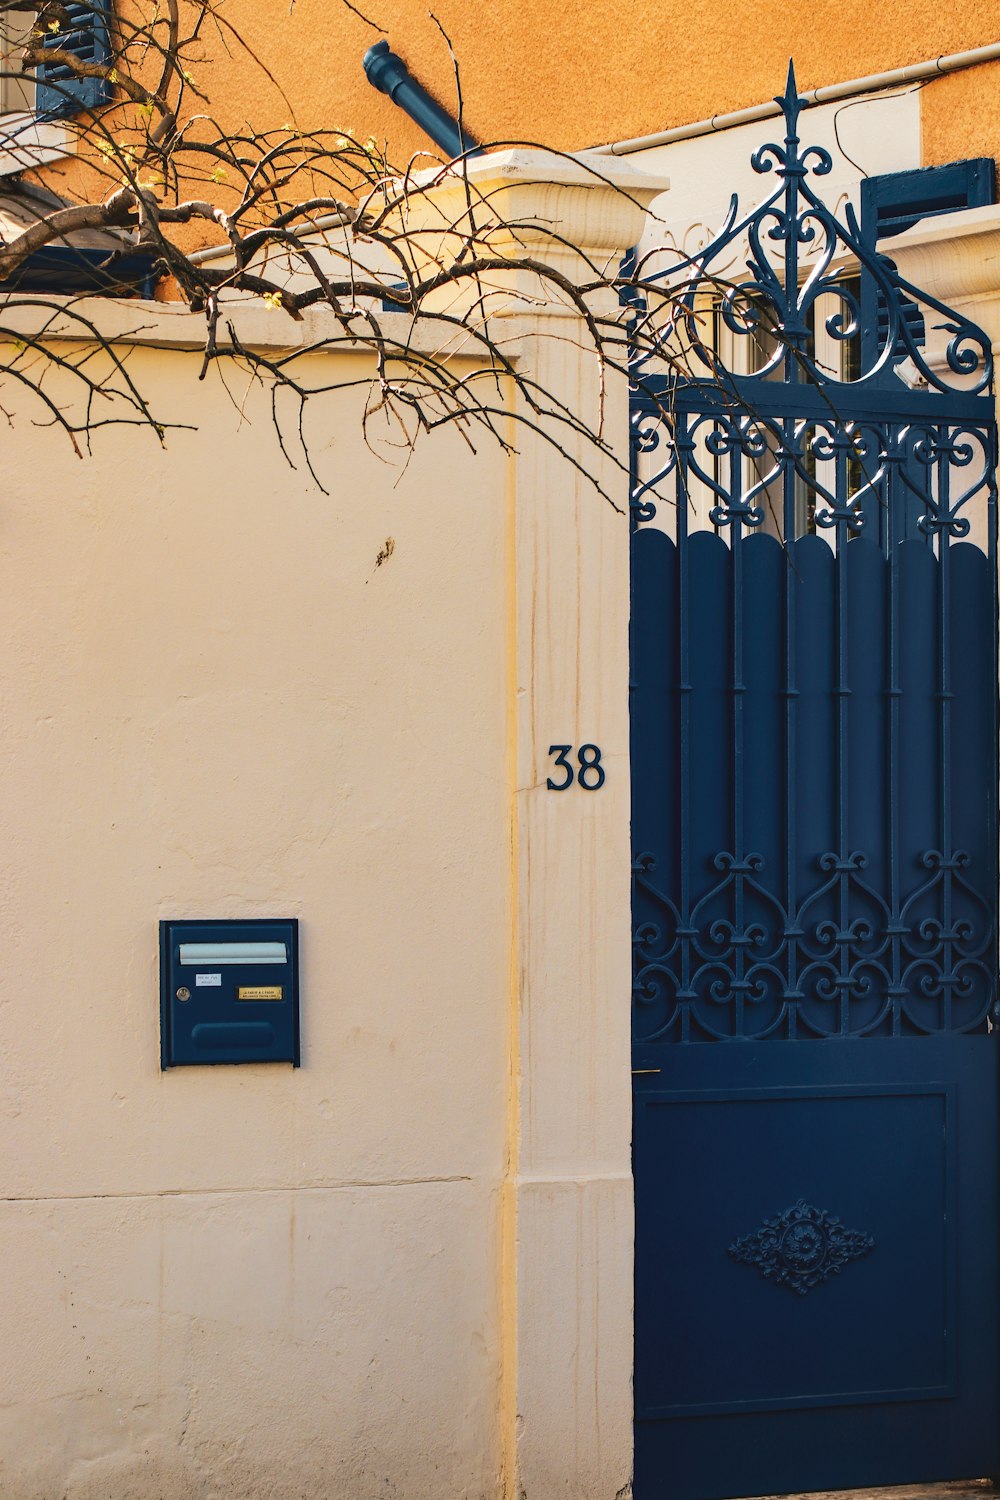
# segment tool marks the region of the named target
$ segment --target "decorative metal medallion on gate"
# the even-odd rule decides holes
[[[874,1239],[864,1232],[845,1228],[838,1218],[799,1199],[796,1204],[775,1217],[766,1219],[756,1232],[738,1239],[728,1249],[734,1259],[755,1266],[763,1277],[790,1288],[801,1296],[839,1272],[848,1264],[867,1255],[874,1247]]]
[[[634,776],[667,788],[644,804],[634,855],[635,1039],[645,1043],[924,1035],[987,1030],[996,1009],[996,813],[992,778],[996,665],[993,639],[981,622],[995,620],[996,536],[995,438],[990,344],[976,326],[909,282],[863,236],[850,204],[842,222],[814,188],[833,164],[825,148],[799,146],[799,95],[792,70],[784,96],[785,142],[759,148],[753,170],[778,182],[763,205],[741,218],[735,200],[723,230],[697,253],[680,254],[654,276],[639,266],[647,301],[633,312],[633,721],[644,726],[633,747]],[[824,1234],[834,1220],[801,1220]]]

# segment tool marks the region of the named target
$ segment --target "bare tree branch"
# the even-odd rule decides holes
[[[282,451],[321,484],[310,451],[306,415],[311,404],[357,386],[355,377],[316,381],[316,352],[364,348],[374,359],[364,416],[365,434],[408,454],[423,435],[450,426],[473,448],[482,440],[510,449],[512,429],[543,439],[619,509],[628,467],[604,436],[606,378],[634,374],[636,353],[683,374],[694,363],[711,366],[700,327],[676,292],[678,284],[641,262],[628,271],[589,259],[551,224],[509,221],[499,198],[474,186],[465,157],[449,164],[427,155],[396,165],[379,143],[330,128],[303,131],[273,72],[223,13],[221,0],[133,0],[114,17],[112,59],[85,61],[73,48],[75,20],[61,0],[0,0],[0,30],[35,17],[18,68],[59,67],[73,80],[102,79],[113,102],[79,112],[72,126],[97,188],[88,200],[42,208],[0,244],[0,337],[15,350],[0,375],[36,395],[45,421],[60,427],[81,453],[94,429],[123,422],[143,424],[162,442],[165,431],[130,374],[128,360],[71,299],[24,297],[16,279],[37,252],[94,231],[116,236],[122,254],[142,254],[205,324],[201,375],[231,367],[270,389],[274,424]],[[574,314],[575,336],[597,363],[597,410],[576,413],[538,384],[508,345],[506,329],[513,275],[521,279],[520,306],[555,301]],[[289,124],[230,129],[218,119],[196,75],[215,43],[246,54],[287,106]],[[231,308],[249,300],[302,323],[309,308],[329,308],[328,333],[276,355],[241,342]],[[452,221],[428,224],[424,208],[456,177],[460,188]],[[47,390],[54,373],[71,380],[82,399],[76,415],[62,409]],[[218,231],[219,251],[192,251],[189,226],[202,223]],[[613,303],[621,293],[646,305],[627,333]],[[441,21],[432,15],[452,62],[460,124],[464,102],[458,59]],[[595,454],[617,467],[623,486],[613,492],[596,477]],[[17,333],[28,305],[45,313],[31,334]],[[69,325],[82,340],[74,354],[54,334]],[[347,0],[340,1],[376,31],[384,29]],[[595,159],[594,185],[610,185]]]

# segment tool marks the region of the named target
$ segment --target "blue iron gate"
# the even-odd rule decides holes
[[[862,237],[850,208],[842,224],[815,191],[831,157],[798,141],[799,97],[791,71],[784,98],[785,142],[756,152],[754,168],[778,179],[766,203],[741,220],[736,207],[711,245],[661,268],[662,303],[635,312],[632,665],[636,1263],[636,1500],[684,1500],[984,1476],[1000,1472],[997,1263],[997,676],[995,435],[989,342],[972,324],[906,282]],[[861,306],[877,306],[877,327],[862,328]]]

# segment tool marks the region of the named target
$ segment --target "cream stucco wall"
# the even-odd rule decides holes
[[[137,1496],[397,1497],[494,1495],[499,1471],[500,1184],[505,1157],[511,925],[506,643],[509,629],[506,479],[497,455],[479,462],[448,436],[419,450],[405,474],[370,455],[360,439],[360,395],[345,397],[313,425],[329,496],[281,460],[262,398],[251,393],[242,421],[216,377],[199,386],[195,354],[136,348],[130,366],[162,414],[199,428],[171,434],[166,449],[129,430],[99,435],[90,461],[20,417],[3,435],[4,823],[0,1257],[0,1488],[5,1500]],[[161,916],[297,915],[302,921],[303,1065],[158,1070],[157,921]]]
[[[90,459],[14,411],[1,507],[8,709],[2,751],[9,868],[3,882],[0,1282],[0,1490],[5,1500],[226,1500],[621,1500],[631,1475],[632,1197],[630,1178],[627,403],[624,377],[601,369],[576,308],[543,298],[536,275],[499,277],[488,296],[491,327],[534,390],[552,393],[550,415],[508,389],[511,446],[468,445],[450,429],[422,442],[405,465],[365,446],[360,388],[311,408],[309,446],[329,494],[279,456],[266,393],[229,372],[198,383],[197,320],[177,306],[91,305],[162,421],[177,423],[162,454],[151,434],[124,427],[96,433]],[[302,919],[303,1065],[158,1069],[157,919],[259,915]],[[515,151],[480,159],[469,171],[481,200],[509,206],[534,254],[578,275],[638,239],[645,205],[667,185],[626,161],[602,165],[601,177],[562,159]],[[260,308],[233,307],[243,344],[310,346],[339,327],[316,309],[299,325]],[[599,744],[608,776],[602,791],[549,792],[552,743]],[[309,356],[322,383],[365,381],[373,365],[361,351]],[[443,182],[439,208],[451,224],[455,184]],[[594,309],[618,317],[617,298],[603,293]],[[399,317],[399,337],[425,337]]]

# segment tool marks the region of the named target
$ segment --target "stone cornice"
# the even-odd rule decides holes
[[[419,174],[399,213],[423,262],[446,265],[458,256],[467,238],[473,237],[479,254],[516,260],[531,259],[561,273],[575,285],[596,281],[614,272],[617,259],[641,237],[650,203],[670,186],[666,176],[647,173],[632,162],[610,158],[572,157],[549,151],[517,148],[488,153],[439,170]],[[510,271],[491,271],[486,288],[492,316],[530,311],[569,311],[550,282],[514,266]],[[442,301],[460,305],[463,299],[479,295],[476,286],[442,289]],[[617,303],[616,297],[598,292],[595,302]]]
[[[1000,342],[1000,205],[990,205],[927,219],[882,246],[906,279],[980,324],[995,343]]]

